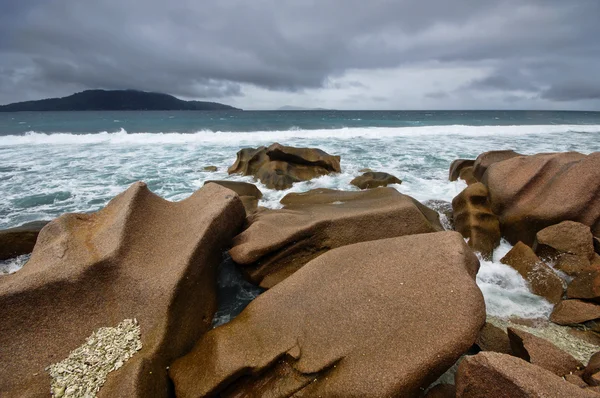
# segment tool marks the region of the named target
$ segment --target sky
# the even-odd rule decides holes
[[[88,89],[132,89],[170,93],[180,98],[221,102],[245,109],[274,109],[286,105],[312,108],[349,109],[531,109],[600,110],[600,0],[188,0],[0,0],[0,104],[68,95]]]

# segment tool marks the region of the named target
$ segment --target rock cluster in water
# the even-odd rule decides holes
[[[444,230],[437,212],[385,185],[401,183],[396,177],[366,170],[355,184],[365,191],[314,190],[285,195],[278,210],[257,207],[262,194],[254,184],[212,180],[186,200],[174,204],[152,194],[143,183],[136,183],[95,214],[65,214],[42,228],[30,259],[20,271],[0,277],[0,397],[43,396],[156,396],[381,397],[600,396],[600,353],[590,357],[600,338],[600,154],[558,153],[526,156],[510,151],[492,151],[473,159],[459,159],[450,166],[449,179],[463,179],[469,186],[450,203],[430,202],[458,232]],[[556,305],[550,318],[571,339],[586,338],[585,353],[526,327],[487,324],[483,297],[474,280],[480,266],[474,251],[489,259],[503,237],[515,245],[502,260],[525,279],[532,292]],[[273,146],[242,149],[230,172],[254,176],[270,189],[287,189],[297,182],[340,171],[340,159],[317,149]],[[248,280],[267,289],[230,322],[210,329],[216,309],[216,274],[225,249]],[[31,231],[14,229],[6,242],[31,241]],[[13,256],[29,251],[4,243],[3,250]],[[454,378],[443,373],[458,367]]]

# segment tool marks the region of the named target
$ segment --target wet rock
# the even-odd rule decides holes
[[[558,348],[550,342],[542,338],[538,337],[519,329],[509,327],[507,330],[513,354],[533,364],[548,370],[561,377],[570,373],[583,369],[583,364],[566,352]]]
[[[564,291],[563,283],[561,279],[550,267],[540,260],[530,247],[519,241],[500,261],[518,271],[521,276],[526,280],[532,293],[543,297],[552,303],[558,303],[562,298]]]
[[[514,157],[522,156],[522,155],[512,150],[497,150],[493,151],[485,152],[479,155],[474,162],[473,167],[473,175],[477,181],[482,181],[484,175],[488,168],[493,164],[501,162],[510,159]]]
[[[533,247],[536,253],[541,257],[551,259],[555,262],[555,267],[569,275],[574,276],[584,271],[591,271],[596,267],[592,265],[595,255],[593,244],[593,237],[589,226],[577,222],[569,221],[564,221],[560,223],[546,228],[538,232]]]
[[[233,191],[238,194],[246,210],[247,214],[251,214],[257,210],[258,206],[258,202],[263,196],[262,192],[255,185],[250,183],[234,181],[224,180],[210,180],[205,182],[205,185],[209,183],[214,183],[220,185]]]
[[[475,283],[478,261],[459,234],[454,232],[439,232],[359,243],[335,249],[315,259],[287,279],[258,297],[234,320],[205,334],[190,353],[175,362],[169,370],[178,397],[206,396],[220,392],[225,396],[313,397],[324,396],[367,396],[372,397],[415,396],[434,381],[470,348],[485,320],[485,307],[481,293]]]
[[[249,227],[234,239],[234,245],[230,251],[230,255],[252,282],[264,288],[270,288],[296,271],[309,261],[331,249],[359,242],[405,235],[443,231],[437,213],[410,197],[402,194],[392,188],[377,188],[364,191],[340,191],[325,189],[318,189],[302,193],[287,194],[281,201],[285,208],[278,210],[262,210],[249,218]]]
[[[209,166],[205,166],[203,169],[203,171],[208,172],[214,172],[218,171],[218,168],[216,166],[212,166],[213,165]]]
[[[229,174],[239,173],[243,175],[253,175],[269,188],[281,190],[290,188],[296,182],[305,181],[328,174],[341,172],[340,157],[330,155],[320,149],[312,148],[296,148],[282,145],[275,143],[268,147],[250,148],[244,148],[238,152],[236,161],[228,170]]]
[[[486,398],[493,397],[528,398],[551,397],[593,398],[598,396],[593,392],[587,391],[567,382],[562,378],[538,366],[533,365],[519,358],[504,354],[491,352],[482,352],[477,355],[465,358],[459,366],[456,378],[456,398]]]
[[[600,305],[579,300],[562,300],[555,306],[550,318],[551,321],[560,325],[571,325],[583,323],[591,320],[600,319]]]
[[[468,159],[456,159],[451,163],[449,171],[449,181],[456,181],[459,177],[461,172],[464,168],[473,167],[476,160]]]
[[[468,239],[469,246],[475,250],[480,252],[484,258],[491,259],[494,249],[500,244],[500,232],[498,219],[491,210],[488,198],[488,192],[486,187],[482,183],[477,183],[469,186],[453,199],[452,204],[454,212],[454,217],[455,229]]]
[[[425,398],[454,398],[456,395],[456,389],[454,385],[450,384],[438,384],[432,388],[426,393]]]
[[[29,261],[19,272],[0,278],[0,307],[3,311],[0,326],[0,396],[47,396],[51,381],[44,369],[64,359],[99,328],[114,326],[125,319],[138,320],[143,347],[118,369],[110,373],[98,397],[131,396],[169,397],[169,385],[166,368],[172,360],[188,351],[202,334],[209,329],[216,306],[215,278],[222,253],[244,222],[245,214],[242,204],[233,191],[214,184],[207,185],[185,200],[175,203],[167,201],[150,192],[145,184],[137,183],[115,198],[103,210],[90,214],[65,214],[44,227]],[[86,358],[83,363],[91,362],[94,358]],[[73,387],[65,388],[65,395]]]
[[[512,354],[512,352],[509,339],[506,331],[488,322],[487,321],[479,334],[475,344],[483,351],[490,351],[509,354]]]
[[[35,245],[38,235],[41,230],[49,221],[37,221],[22,225],[18,227],[2,230],[0,230],[0,261],[31,253]]]
[[[566,152],[514,157],[491,165],[481,180],[488,188],[492,211],[499,217],[502,234],[510,242],[514,244],[520,241],[532,246],[537,232],[545,228],[567,220],[579,222],[590,227],[593,234],[600,235],[600,152],[585,155],[575,152]]]
[[[403,182],[401,180],[394,176],[384,172],[367,172],[362,175],[353,179],[350,184],[355,186],[361,189],[370,189],[380,187],[385,187],[391,184],[400,184]]]
[[[567,292],[567,297],[571,298],[592,300],[600,303],[600,271],[592,271],[590,272],[582,272],[568,285]]]

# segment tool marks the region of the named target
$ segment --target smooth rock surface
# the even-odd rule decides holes
[[[0,230],[0,261],[31,253],[35,245],[38,235],[43,227],[49,222],[47,221],[38,221],[25,224],[18,227],[2,230]]]
[[[550,342],[544,339],[519,329],[509,327],[507,331],[511,346],[512,354],[535,365],[539,366],[561,377],[566,375],[583,369],[583,364],[566,352],[560,349]]]
[[[257,298],[234,320],[205,334],[191,352],[173,364],[168,371],[174,383],[177,397],[195,397],[216,394],[223,396],[308,397],[370,397],[415,396],[434,381],[471,347],[485,321],[485,307],[482,295],[474,281],[479,262],[457,232],[440,232],[364,242],[335,249],[313,260],[293,275]]]
[[[517,270],[522,277],[527,281],[531,291],[535,294],[543,297],[552,303],[558,303],[562,298],[564,291],[563,283],[561,279],[550,267],[540,260],[530,247],[519,241],[499,262],[506,264]]]
[[[100,390],[98,397],[168,397],[170,388],[166,371],[168,364],[191,349],[194,343],[210,326],[216,307],[215,287],[216,270],[222,258],[222,252],[246,219],[243,206],[233,191],[214,184],[207,185],[185,200],[175,203],[167,201],[150,192],[144,183],[136,183],[113,199],[104,209],[92,214],[66,214],[53,221],[42,230],[30,260],[19,272],[0,278],[0,397],[48,397],[50,390],[50,378],[44,368],[66,358],[72,350],[82,345],[87,337],[102,327],[114,327],[125,319],[136,319],[141,329],[142,348],[119,369],[108,374],[107,382]]]
[[[485,152],[478,156],[474,162],[473,167],[473,174],[477,181],[482,181],[484,175],[488,168],[493,164],[501,162],[522,155],[512,150],[497,150],[493,151]]]
[[[529,363],[519,358],[504,354],[491,352],[482,352],[477,355],[465,358],[459,366],[456,376],[456,398],[463,398],[563,398],[567,397],[574,398],[598,398],[597,394],[569,383],[562,378],[540,367]]]
[[[234,239],[234,245],[230,251],[230,255],[252,282],[264,288],[270,288],[289,276],[311,260],[331,249],[359,242],[413,234],[443,231],[437,213],[410,197],[402,194],[392,188],[377,188],[360,192],[318,189],[302,193],[287,194],[281,201],[285,208],[277,210],[262,210],[249,218],[249,227]]]
[[[531,246],[538,231],[566,220],[579,222],[590,227],[593,234],[600,235],[600,152],[585,155],[575,152],[565,152],[516,157],[490,165],[481,181],[488,187],[492,211],[499,217],[502,234],[512,245],[520,241]]]
[[[487,321],[481,330],[478,336],[475,344],[483,351],[490,351],[509,354],[512,354],[512,351],[509,339],[506,331],[488,322]]]
[[[549,320],[560,325],[572,325],[582,323],[593,320],[600,319],[600,305],[594,303],[574,299],[570,300],[562,300],[555,306]]]
[[[380,187],[385,187],[391,184],[400,184],[403,182],[396,177],[390,174],[383,172],[366,172],[363,174],[353,179],[350,184],[355,186],[363,190],[366,189],[370,189]]]
[[[481,253],[484,258],[489,259],[492,257],[494,249],[499,245],[501,236],[498,219],[491,210],[489,201],[487,188],[482,183],[476,183],[469,186],[453,199],[452,204],[454,215],[454,222],[456,231],[460,232],[468,241],[470,247]]]
[[[254,184],[243,182],[224,180],[210,180],[205,182],[204,186],[209,183],[214,183],[230,189],[238,194],[246,210],[247,214],[251,214],[257,210],[258,202],[263,196],[262,192]]]

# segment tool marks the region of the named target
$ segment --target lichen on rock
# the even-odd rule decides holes
[[[51,389],[52,395],[57,398],[64,397],[83,397],[88,398],[95,397],[105,381],[108,374],[113,371],[118,369],[138,351],[142,348],[140,327],[136,319],[126,319],[114,327],[101,327],[89,337],[84,344],[72,351],[66,359],[50,366],[46,369],[52,378]]]

